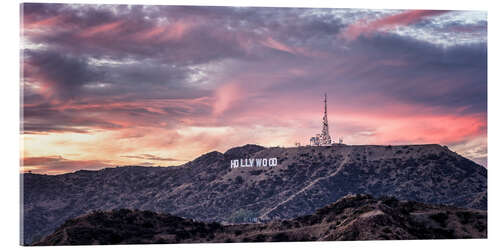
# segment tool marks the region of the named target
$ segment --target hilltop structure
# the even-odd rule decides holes
[[[322,130],[321,134],[316,134],[316,136],[310,138],[310,145],[313,146],[328,146],[332,145],[333,142],[329,134],[329,129],[327,113],[327,95],[325,92],[324,106],[324,110],[323,123]]]

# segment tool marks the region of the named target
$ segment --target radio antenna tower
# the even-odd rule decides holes
[[[322,131],[321,134],[318,134],[310,139],[310,145],[315,146],[328,146],[332,145],[332,140],[329,134],[329,129],[327,113],[327,95],[325,92],[324,107],[324,111]]]
[[[331,145],[332,141],[330,136],[329,133],[329,129],[327,113],[327,95],[325,92],[324,107],[323,126],[321,135],[320,136],[320,144],[323,145]]]

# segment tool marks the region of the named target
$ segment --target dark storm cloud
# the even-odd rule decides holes
[[[156,13],[149,13],[140,6],[129,7],[125,6],[109,6],[101,8],[94,8],[85,5],[80,8],[69,8],[65,5],[59,5],[59,8],[51,6],[50,11],[44,11],[43,7],[40,14],[33,11],[41,5],[32,6],[24,8],[33,9],[26,16],[25,24],[28,28],[32,25],[36,25],[36,21],[42,22],[46,19],[60,18],[50,24],[59,27],[49,32],[41,32],[27,31],[31,41],[35,43],[47,44],[58,49],[61,53],[82,54],[98,58],[108,58],[122,60],[126,58],[133,58],[141,60],[147,58],[175,64],[196,64],[233,56],[240,56],[244,54],[237,41],[237,37],[226,30],[222,21],[207,24],[207,20],[196,20],[185,17],[180,23],[176,23],[172,10],[164,11],[162,7],[158,12],[168,19],[172,30],[179,29],[179,34],[174,34],[168,39],[162,39],[158,37],[149,37],[152,39],[142,39],[140,35],[145,35],[162,25],[153,19],[148,20],[143,17]]]
[[[204,63],[225,58],[253,58],[255,54],[249,54],[245,46],[258,44],[259,40],[271,36],[297,44],[318,43],[322,35],[330,39],[343,27],[340,20],[332,16],[321,17],[309,16],[301,16],[307,9],[275,8],[190,7],[182,6],[158,6],[150,7],[113,5],[95,8],[91,5],[82,5],[72,9],[65,5],[53,5],[49,6],[25,4],[25,9],[29,10],[25,22],[27,27],[51,18],[59,18],[50,24],[58,27],[50,32],[27,32],[31,42],[46,44],[57,48],[60,52],[90,56],[98,58],[105,57],[115,59],[133,58],[138,59],[153,58],[166,63],[182,65]],[[171,29],[185,29],[178,39],[161,39],[155,36],[150,39],[141,39],[141,36],[163,25],[158,23],[159,18],[166,19],[172,25]],[[107,31],[90,36],[87,31],[100,26],[111,25]]]
[[[107,111],[100,108],[108,101],[127,102],[154,98],[195,98],[211,95],[209,91],[186,86],[189,74],[197,74],[196,70],[190,69],[188,65],[197,65],[226,58],[233,58],[254,60],[267,54],[285,56],[272,50],[265,54],[258,52],[250,55],[245,45],[255,46],[269,35],[261,37],[255,33],[255,29],[266,29],[281,38],[291,34],[296,41],[299,35],[308,39],[324,32],[334,34],[341,26],[334,20],[319,20],[312,18],[297,23],[299,11],[294,9],[224,8],[171,6],[167,7],[158,6],[147,8],[140,6],[102,6],[98,8],[92,5],[34,4],[24,4],[25,24],[25,35],[32,43],[45,45],[48,49],[25,49],[25,79],[39,84],[42,88],[47,90],[48,100],[44,100],[44,96],[29,88],[24,91],[24,102],[29,105],[24,108],[24,129],[26,133],[66,131],[87,132],[86,127],[105,129],[123,128],[124,124],[118,124],[101,116]],[[156,18],[166,18],[172,23],[180,22],[171,29],[178,28],[180,33],[172,35],[172,39],[142,39],[141,36],[147,36],[157,28]],[[205,108],[172,107],[162,107],[172,120],[176,116],[204,112]],[[150,116],[150,111],[132,106],[113,108],[113,113],[136,117]],[[84,106],[97,103],[97,108],[71,109],[76,105]],[[57,108],[62,102],[71,108]],[[95,60],[104,60],[100,65]],[[151,17],[146,21],[145,16]],[[105,31],[96,33],[100,29]]]
[[[25,106],[23,110],[22,125],[23,129],[23,133],[40,133],[63,132],[72,132],[85,133],[89,132],[89,128],[104,129],[115,129],[122,128],[122,125],[115,123],[101,116],[95,116],[103,110],[95,109],[91,112],[88,110],[83,110],[61,109],[45,101],[44,103],[36,105]]]
[[[27,81],[37,81],[54,92],[51,98],[54,100],[63,101],[71,98],[84,99],[100,96],[116,97],[126,95],[129,100],[132,95],[138,95],[143,98],[180,97],[197,96],[201,94],[194,91],[183,96],[171,96],[174,90],[185,90],[185,82],[188,74],[194,71],[187,68],[180,68],[150,60],[136,61],[129,64],[113,65],[113,63],[105,63],[101,65],[92,64],[86,55],[70,56],[51,50],[33,51],[25,50],[25,65],[24,76]],[[26,93],[26,99],[41,98],[28,89]],[[165,88],[169,91],[159,92],[154,90],[154,88]],[[116,61],[119,63],[124,61]]]
[[[379,64],[362,74],[357,74],[357,78],[365,82],[362,88],[369,92],[383,91],[388,96],[395,97],[403,101],[430,106],[449,108],[465,107],[464,112],[469,113],[486,112],[487,53],[486,44],[482,43],[459,45],[448,48],[408,38],[392,35],[381,35],[368,38],[363,38],[352,47],[367,57],[366,65],[373,64]]]
[[[448,144],[470,154],[470,158],[483,162],[487,153],[479,150],[486,148],[486,107],[487,67],[486,20],[482,12],[432,11],[421,10],[403,11],[328,9],[112,5],[40,4],[23,4],[23,114],[22,125],[27,139],[26,155],[41,157],[26,158],[25,166],[44,172],[65,172],[80,169],[95,169],[110,166],[110,162],[95,160],[83,161],[64,158],[87,152],[91,155],[84,159],[108,159],[117,164],[137,164],[137,160],[148,166],[158,161],[174,161],[193,158],[198,154],[215,148],[226,149],[237,144],[250,142],[283,143],[276,140],[274,131],[285,129],[287,138],[301,138],[320,125],[322,92],[328,92],[333,136],[345,135],[352,144],[435,143]],[[81,142],[59,158],[60,141],[70,135],[63,132],[84,133],[89,142]],[[171,158],[141,153],[182,148],[190,144],[190,153],[174,154]],[[41,151],[35,143],[40,137],[49,142],[48,146]],[[138,151],[119,145],[121,138],[132,144]]]
[[[25,66],[24,77],[28,79],[32,78],[40,80],[52,90],[61,98],[72,98],[78,95],[81,87],[86,83],[100,79],[103,75],[103,73],[89,67],[85,58],[68,56],[54,51],[33,51],[27,50],[25,53]]]
[[[311,90],[311,86],[345,97],[344,104],[360,108],[367,105],[367,96],[371,96],[369,108],[387,105],[394,102],[437,108],[437,112],[481,113],[486,114],[486,43],[456,45],[446,48],[430,42],[388,32],[359,36],[356,40],[348,41],[337,38],[348,27],[340,16],[323,12],[317,14],[315,9],[161,6],[25,4],[25,35],[30,42],[47,46],[42,49],[25,50],[27,61],[34,67],[26,67],[25,76],[28,80],[47,82],[49,90],[56,92],[50,99],[56,103],[45,107],[43,95],[29,89],[25,92],[25,103],[33,105],[25,107],[26,128],[33,131],[75,129],[76,125],[106,128],[121,128],[132,123],[118,122],[100,118],[109,115],[141,118],[142,124],[159,122],[155,115],[167,115],[171,122],[184,116],[207,115],[211,112],[209,104],[188,101],[197,98],[210,98],[220,85],[227,82],[241,82],[253,94],[256,105],[267,97],[281,95],[299,96],[303,99],[314,98],[318,94]],[[225,69],[225,74],[214,84],[205,86],[201,83],[192,81],[191,76],[204,72],[194,66],[215,64],[227,59],[234,60]],[[186,105],[158,105],[156,110],[148,109],[149,100],[186,100]],[[422,29],[435,24],[426,19],[406,23]],[[292,69],[304,72],[298,74],[288,73]],[[63,102],[68,108],[56,108]],[[110,107],[109,103],[124,103]],[[393,15],[403,18],[405,13]],[[380,20],[394,20],[389,17]],[[214,75],[203,76],[210,79]]]
[[[486,117],[486,89],[487,85],[486,56],[486,43],[469,44],[446,47],[406,37],[385,33],[378,35],[360,38],[343,46],[334,47],[325,58],[311,60],[299,57],[268,58],[264,64],[243,67],[240,74],[248,73],[248,69],[252,69],[255,75],[267,75],[267,81],[274,82],[258,92],[269,98],[278,95],[294,95],[299,101],[317,98],[317,89],[332,93],[334,106],[342,105],[367,109],[386,109],[388,105],[404,104],[424,108],[432,108],[434,112],[445,114],[451,113],[465,115],[479,113]],[[305,74],[297,75],[290,74],[278,77],[276,72],[287,72],[288,69],[301,69]],[[266,82],[265,78],[259,82]]]
[[[89,101],[69,101],[64,104],[52,104],[48,102],[44,102],[39,104],[25,105],[23,111],[22,123],[23,133],[28,134],[38,134],[58,132],[68,132],[87,133],[102,130],[114,130],[139,126],[146,127],[158,127],[167,129],[173,127],[186,117],[194,117],[191,119],[197,119],[205,117],[210,114],[210,108],[203,100],[179,99],[169,99],[165,98],[155,99],[130,99],[126,97],[119,97],[109,100],[101,96]]]

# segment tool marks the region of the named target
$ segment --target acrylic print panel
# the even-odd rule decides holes
[[[486,11],[266,8],[182,6],[43,4],[22,4],[22,167],[21,241],[23,245],[59,245],[218,242],[380,240],[487,238],[487,125],[486,86],[487,54]]]

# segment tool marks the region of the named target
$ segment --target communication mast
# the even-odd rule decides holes
[[[323,119],[322,130],[321,134],[318,134],[310,139],[310,145],[315,146],[328,146],[332,145],[332,140],[329,134],[329,129],[327,113],[327,95],[325,92],[324,107],[324,114]]]

